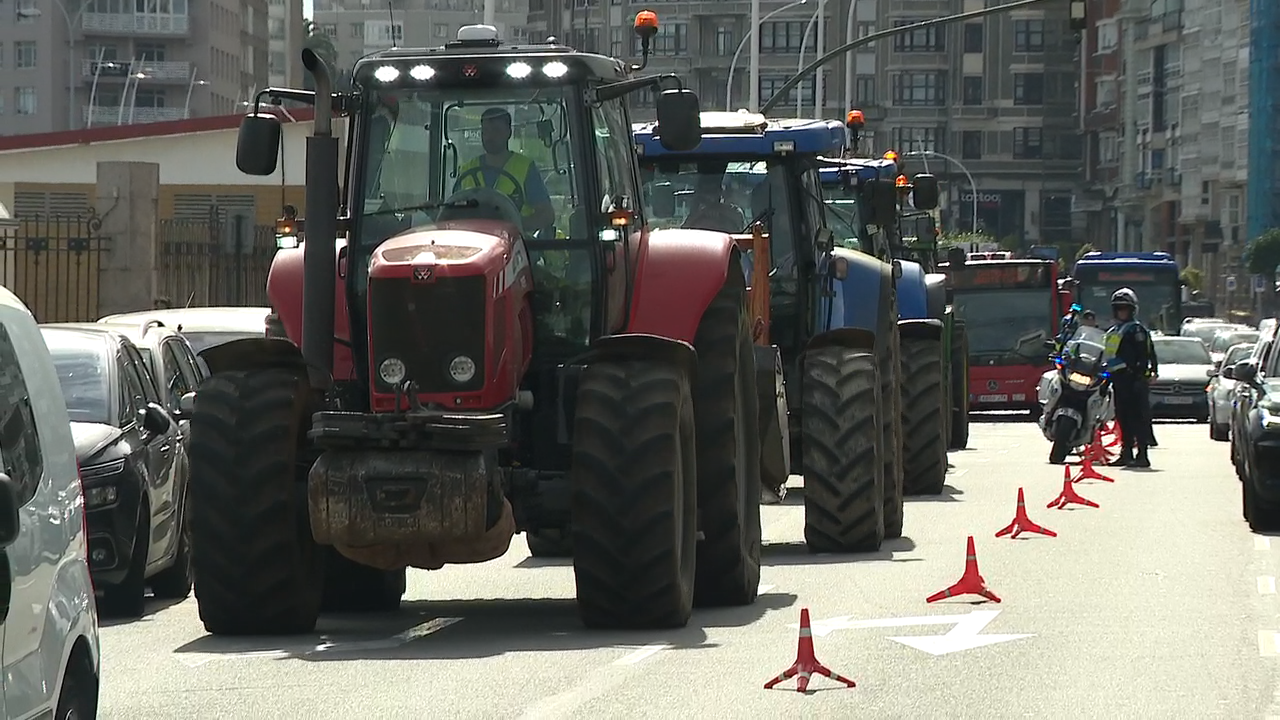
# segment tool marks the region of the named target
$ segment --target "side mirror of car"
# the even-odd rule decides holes
[[[1221,369],[1220,376],[1225,379],[1231,380],[1235,380],[1234,373],[1234,366],[1228,366]]]
[[[17,540],[21,525],[19,511],[20,506],[18,485],[7,474],[0,473],[0,549],[7,548]]]
[[[171,426],[171,419],[167,412],[159,405],[155,403],[148,403],[146,407],[139,412],[142,427],[148,432],[154,434],[161,434],[168,431]]]
[[[1242,361],[1232,368],[1232,379],[1241,382],[1252,384],[1256,381],[1257,373],[1257,369],[1255,365],[1248,361]]]
[[[193,414],[196,392],[187,392],[179,398],[177,415],[181,418],[188,419]]]
[[[1221,373],[1216,369],[1210,369],[1206,371],[1206,377],[1211,378],[1217,377]]]
[[[1055,341],[1050,338],[1046,338],[1042,343],[1042,345],[1045,349],[1050,350],[1055,349]]]

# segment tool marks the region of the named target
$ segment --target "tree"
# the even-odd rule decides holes
[[[1197,292],[1202,290],[1203,282],[1203,275],[1201,271],[1193,267],[1188,267],[1181,272],[1180,278],[1181,282],[1189,289]]]
[[[310,49],[326,62],[331,69],[337,72],[338,53],[332,38],[325,34],[320,26],[314,20],[304,20],[305,39],[303,44],[305,49]],[[310,90],[314,90],[314,81],[310,73],[304,73],[304,88]]]
[[[1249,244],[1245,251],[1245,259],[1247,268],[1250,273],[1264,276],[1269,282],[1268,287],[1274,286],[1277,265],[1280,265],[1280,228],[1270,228]]]

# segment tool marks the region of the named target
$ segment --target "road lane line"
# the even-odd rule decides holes
[[[615,661],[614,665],[634,665],[665,649],[669,649],[671,645],[663,643],[657,643],[644,646],[625,656]]]
[[[1280,635],[1272,631],[1259,631],[1258,636],[1259,649],[1261,657],[1275,657],[1280,656]]]
[[[1254,540],[1255,549],[1261,551],[1269,550],[1271,547],[1270,537],[1266,536],[1255,535]]]
[[[1265,595],[1276,594],[1276,578],[1272,576],[1259,576],[1257,579],[1258,589],[1259,593]]]

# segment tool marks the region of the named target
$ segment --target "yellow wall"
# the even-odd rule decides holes
[[[282,188],[277,186],[209,185],[163,185],[160,189],[158,215],[161,220],[173,219],[175,214],[175,195],[244,195],[251,194],[255,196],[256,224],[265,225],[274,224],[284,203],[292,204],[299,209],[300,214],[305,213],[305,188],[298,185],[284,186],[282,199]],[[82,195],[91,207],[95,201],[96,186],[87,184],[64,184],[14,183],[13,194],[25,193],[54,194],[62,195],[75,194]]]

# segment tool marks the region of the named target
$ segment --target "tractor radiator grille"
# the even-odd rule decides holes
[[[369,285],[370,320],[369,325],[375,392],[394,392],[394,388],[381,379],[378,369],[388,358],[397,358],[405,364],[406,379],[415,380],[421,393],[434,393],[480,390],[485,384],[485,338],[486,281],[483,275],[460,277],[442,277],[430,282],[415,283],[406,278],[372,278]],[[460,355],[470,357],[476,368],[474,377],[465,382],[457,382],[449,374],[450,363]]]

